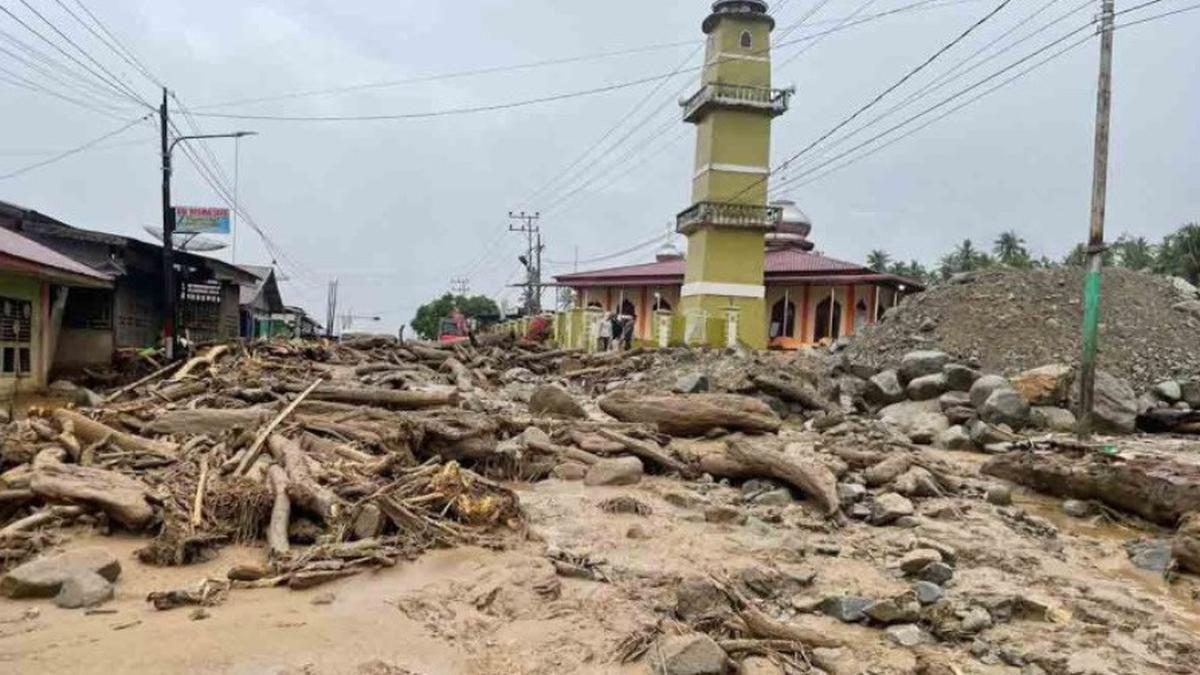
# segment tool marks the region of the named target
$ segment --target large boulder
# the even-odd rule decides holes
[[[884,370],[868,379],[868,385],[864,395],[866,401],[875,405],[889,405],[905,400],[905,389],[901,384],[896,370]]]
[[[93,607],[109,600],[113,597],[114,591],[112,582],[100,575],[89,571],[85,571],[69,578],[64,582],[54,601],[57,606],[66,609]]]
[[[1154,394],[1160,399],[1169,403],[1175,403],[1183,399],[1182,387],[1179,382],[1168,380],[1156,384],[1153,389]]]
[[[947,391],[948,387],[947,378],[943,373],[920,376],[910,381],[906,388],[906,393],[909,398],[916,401],[920,401],[937,398]]]
[[[996,375],[984,375],[975,382],[972,386],[969,393],[971,403],[976,409],[981,408],[994,391],[1001,388],[1011,388],[1011,385],[1006,378]]]
[[[1194,318],[1200,319],[1200,300],[1188,300],[1174,304],[1172,308]]]
[[[1072,380],[1073,368],[1065,364],[1051,364],[1022,372],[1011,379],[1011,385],[1030,405],[1049,406],[1055,406],[1067,400],[1068,396],[1068,389]]]
[[[727,670],[728,656],[711,637],[701,632],[682,635],[663,637],[655,650],[656,660],[660,666],[660,671],[664,675],[724,675]]]
[[[573,399],[567,391],[558,385],[547,384],[539,386],[535,389],[529,401],[529,407],[532,414],[572,419],[583,419],[587,417],[587,413],[579,403]]]
[[[592,486],[620,486],[636,484],[641,480],[644,470],[642,462],[637,457],[623,457],[619,458],[602,460],[592,465],[588,470],[584,480],[585,485]]]
[[[916,443],[928,444],[933,442],[939,434],[950,426],[949,421],[941,412],[940,403],[935,399],[921,401],[906,401],[890,405],[882,409],[878,415],[883,422],[893,427]]]
[[[946,353],[938,351],[916,351],[905,354],[902,358],[898,373],[901,382],[905,384],[919,377],[941,373],[945,366],[949,363],[950,359]]]
[[[1129,434],[1135,432],[1138,407],[1137,395],[1129,384],[1105,371],[1097,370],[1095,379],[1094,406],[1092,421],[1092,428],[1097,431],[1119,434]],[[1078,409],[1078,394],[1079,386],[1078,381],[1071,388],[1072,408]]]
[[[1177,292],[1186,299],[1200,299],[1200,290],[1194,285],[1189,282],[1185,279],[1178,277],[1171,277],[1169,280]]]
[[[946,377],[947,386],[949,390],[954,391],[968,392],[973,384],[983,375],[980,372],[967,366],[959,364],[948,364],[943,368],[943,373]]]
[[[1077,422],[1076,416],[1070,411],[1062,408],[1041,406],[1031,408],[1030,419],[1030,425],[1037,429],[1061,433],[1069,433],[1075,430]]]
[[[1013,389],[999,388],[990,395],[980,409],[980,416],[985,422],[995,425],[1004,424],[1015,431],[1022,429],[1029,423],[1030,405],[1022,395]]]
[[[1182,400],[1186,402],[1193,409],[1200,409],[1200,380],[1181,382],[1181,394]]]
[[[940,448],[948,450],[970,450],[974,448],[974,444],[971,439],[970,436],[962,425],[954,425],[939,434],[935,441],[935,445]]]
[[[55,555],[42,557],[14,568],[0,578],[0,594],[10,598],[55,597],[68,579],[89,574],[95,574],[110,582],[114,582],[121,573],[120,563],[112,553],[100,548],[83,548]]]

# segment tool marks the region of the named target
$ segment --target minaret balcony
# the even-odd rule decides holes
[[[712,108],[730,108],[756,110],[767,112],[772,117],[780,116],[788,111],[790,98],[796,91],[792,87],[780,89],[718,83],[708,83],[689,99],[681,100],[680,104],[684,111],[683,116],[685,122],[696,123]]]
[[[720,202],[699,202],[677,215],[677,230],[680,234],[689,235],[704,226],[714,226],[762,230],[768,230],[774,227],[782,220],[782,207]]]

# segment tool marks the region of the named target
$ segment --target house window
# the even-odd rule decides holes
[[[753,39],[751,33],[748,31],[743,31],[740,37],[740,46],[744,49],[751,49],[753,46]]]
[[[32,302],[10,298],[0,297],[0,377],[27,374],[32,370],[31,346],[32,338]]]

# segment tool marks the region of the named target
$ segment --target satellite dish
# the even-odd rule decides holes
[[[176,249],[188,252],[212,252],[227,248],[228,244],[219,240],[202,235],[174,233],[172,239]],[[162,229],[146,225],[142,228],[159,241],[163,240]]]

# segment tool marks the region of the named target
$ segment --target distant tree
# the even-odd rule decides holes
[[[949,253],[941,258],[939,262],[939,273],[942,279],[947,279],[957,273],[973,271],[993,266],[996,261],[990,255],[977,249],[971,239],[964,239],[962,243],[957,246]]]
[[[874,271],[882,273],[886,272],[891,268],[892,262],[891,255],[881,249],[871,250],[867,257],[867,266]]]
[[[500,315],[500,311],[495,302],[486,296],[458,296],[448,293],[419,307],[411,323],[419,337],[429,340],[436,339],[439,335],[441,321],[457,308],[466,318],[475,318]]]
[[[1032,268],[1032,258],[1025,241],[1014,229],[1003,233],[994,241],[993,252],[996,257],[996,261],[1005,266],[1017,268]]]
[[[1166,237],[1160,247],[1154,267],[1157,272],[1186,279],[1193,284],[1200,284],[1200,224],[1190,222]]]
[[[907,263],[899,262],[893,263],[888,270],[891,274],[927,284],[932,280],[932,274],[918,261],[912,260]]]
[[[1156,247],[1143,237],[1133,237],[1124,233],[1113,246],[1116,254],[1116,264],[1126,268],[1137,270],[1148,270],[1154,267],[1157,260]]]
[[[1087,248],[1085,244],[1077,244],[1063,260],[1063,264],[1067,266],[1078,267],[1082,267],[1086,265],[1087,261]],[[1103,266],[1112,266],[1116,264],[1116,251],[1111,247],[1106,249],[1102,256]]]

